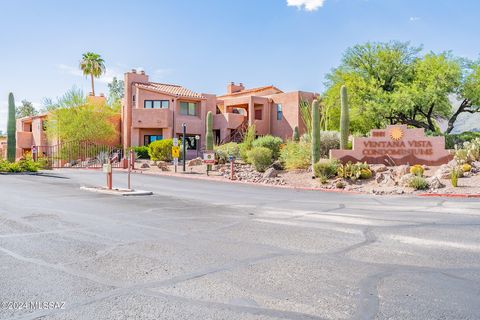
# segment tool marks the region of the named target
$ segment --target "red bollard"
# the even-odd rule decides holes
[[[134,165],[135,167],[135,155],[133,151],[134,150],[131,150],[129,155],[130,159],[130,165],[132,170],[136,169],[135,168]]]
[[[109,162],[107,172],[107,189],[110,190],[112,189],[112,179],[113,181],[112,172],[112,162],[110,159]]]

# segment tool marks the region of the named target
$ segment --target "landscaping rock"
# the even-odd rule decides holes
[[[450,166],[452,168],[459,166],[458,165],[457,161],[454,159],[448,162],[448,166]]]
[[[480,169],[480,161],[475,161],[471,163],[472,167],[479,169]]]
[[[450,179],[451,175],[452,168],[447,164],[443,164],[445,165],[441,165],[434,174],[434,176],[439,178],[442,179]]]
[[[399,181],[399,185],[404,187],[408,186],[408,185],[410,181],[415,175],[409,173],[402,176]]]
[[[140,168],[145,169],[146,168],[150,168],[150,165],[149,164],[144,162],[144,163],[141,164]]]
[[[191,167],[192,166],[198,166],[203,164],[203,162],[202,158],[199,157],[188,161],[187,164],[187,166]]]
[[[163,171],[169,171],[168,167],[168,163],[164,161],[159,161],[157,164],[158,168],[162,170]]]
[[[281,161],[277,160],[278,161],[272,162],[274,163],[270,166],[276,170],[281,170],[285,169],[283,167],[283,163],[282,165]]]
[[[381,175],[383,176],[379,183],[382,187],[393,187],[397,184],[395,180],[392,176],[391,174],[387,174],[385,173]]]
[[[63,167],[65,168],[69,168],[73,166],[72,165],[71,163],[65,163]]]
[[[268,168],[264,173],[263,176],[264,180],[266,178],[273,178],[277,177],[278,173],[278,172],[275,168],[271,167],[272,168]]]
[[[438,177],[434,176],[430,177],[425,180],[428,182],[430,189],[439,189],[445,187],[445,185],[440,181]]]
[[[375,165],[370,165],[371,170],[376,173],[379,173],[388,171],[388,167],[386,165],[382,164],[373,164]]]
[[[400,165],[395,168],[395,175],[398,177],[402,177],[407,174],[409,173],[409,171],[410,167],[407,165]]]

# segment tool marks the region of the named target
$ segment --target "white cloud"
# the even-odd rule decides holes
[[[314,11],[323,6],[325,1],[326,0],[287,0],[287,5],[290,6],[295,6],[300,9],[304,9],[307,11]]]
[[[408,19],[412,22],[413,22],[421,20],[421,18],[416,16],[413,16]]]
[[[123,77],[123,73],[115,68],[107,68],[106,72],[99,78],[97,80],[102,83],[110,83],[113,79],[113,77],[118,77],[116,78],[122,79]],[[75,67],[63,64],[58,64],[57,68],[64,73],[69,74],[74,76],[85,77],[82,72],[78,67]],[[137,70],[141,70],[144,68],[138,67]]]

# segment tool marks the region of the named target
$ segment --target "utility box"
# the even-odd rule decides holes
[[[112,165],[110,164],[103,164],[103,167],[102,168],[104,173],[112,173]]]

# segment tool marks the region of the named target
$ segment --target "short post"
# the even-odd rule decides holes
[[[134,157],[133,149],[129,151],[129,155],[128,172],[128,189],[131,190],[131,162]]]
[[[196,156],[198,159],[199,155],[199,144],[200,136],[198,135],[195,136],[196,144]]]
[[[183,172],[187,171],[186,170],[186,123],[182,123],[182,135],[183,133],[182,142],[183,148],[182,152],[183,162]]]
[[[130,155],[129,153],[130,159],[130,163],[129,165],[133,171],[135,169],[134,165],[135,167],[135,155],[133,150],[130,150]]]
[[[234,166],[235,158],[234,156],[230,156],[231,172],[230,179],[233,180],[234,180]]]
[[[110,190],[112,189],[112,163],[111,159],[109,159],[109,163],[105,165],[104,166],[104,172],[108,173],[107,174],[107,189]]]
[[[38,158],[38,151],[37,146],[33,145],[35,146],[32,146],[31,151],[32,149],[32,158],[34,162],[37,162]]]

